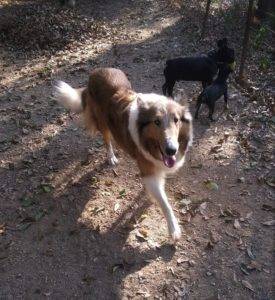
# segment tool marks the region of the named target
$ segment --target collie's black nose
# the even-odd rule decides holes
[[[177,150],[175,146],[174,148],[172,145],[170,145],[166,147],[165,150],[165,151],[168,156],[172,156],[176,154]]]

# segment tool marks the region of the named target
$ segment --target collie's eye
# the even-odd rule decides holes
[[[178,123],[178,118],[175,117],[174,120],[175,123]]]
[[[157,119],[154,121],[154,123],[156,126],[160,126],[161,125],[161,121]]]

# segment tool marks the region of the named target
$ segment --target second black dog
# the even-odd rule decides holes
[[[226,108],[228,107],[228,93],[227,80],[229,76],[229,75],[232,71],[231,67],[225,64],[224,65],[220,67],[219,72],[217,77],[211,85],[206,87],[203,91],[199,96],[197,100],[195,116],[195,119],[199,118],[198,117],[199,110],[202,103],[206,104],[208,106],[209,110],[209,117],[211,121],[214,121],[213,116],[213,115],[215,108],[215,103],[223,94]]]

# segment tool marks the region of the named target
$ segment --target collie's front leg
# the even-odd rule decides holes
[[[147,177],[143,177],[143,182],[144,180],[145,187],[149,195],[158,202],[166,219],[170,236],[172,237],[173,241],[176,241],[180,239],[181,235],[181,230],[177,220],[175,216],[171,206],[166,195],[164,187],[165,183],[165,179],[161,177],[153,176],[149,176]]]
[[[107,153],[109,165],[114,166],[117,164],[118,164],[118,160],[115,155],[113,149],[111,142],[110,141],[107,145]]]
[[[111,135],[108,129],[104,129],[106,130],[101,130],[103,133],[103,137],[106,145],[107,151],[107,157],[109,165],[114,166],[118,163],[118,160],[115,155],[114,152],[111,142]]]

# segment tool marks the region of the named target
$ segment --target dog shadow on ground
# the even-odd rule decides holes
[[[70,288],[70,295],[79,294],[80,288],[83,296],[92,297],[96,299],[120,299],[121,285],[125,277],[141,269],[148,264],[158,258],[168,261],[172,258],[175,251],[174,247],[167,243],[157,248],[146,248],[144,251],[127,244],[127,239],[136,220],[143,214],[150,204],[143,191],[138,191],[134,193],[133,199],[124,201],[123,210],[111,219],[115,221],[106,228],[97,222],[102,219],[109,223],[108,214],[104,216],[91,213],[87,219],[83,218],[83,213],[88,211],[87,202],[91,208],[97,205],[94,201],[98,196],[98,189],[91,184],[96,176],[109,176],[112,172],[105,161],[105,150],[101,155],[97,152],[89,153],[89,157],[86,161],[87,148],[88,144],[92,145],[90,138],[85,141],[78,154],[74,150],[77,142],[82,135],[81,130],[79,134],[71,135],[71,126],[52,137],[48,144],[31,153],[36,158],[32,163],[32,169],[38,170],[30,181],[25,195],[33,198],[34,202],[30,205],[26,205],[18,199],[22,199],[22,187],[16,185],[16,181],[26,172],[22,166],[31,154],[27,153],[13,166],[17,171],[16,180],[11,183],[13,170],[6,170],[7,185],[11,189],[5,193],[14,199],[5,209],[6,215],[0,216],[8,225],[6,235],[1,237],[4,246],[2,250],[7,254],[7,259],[2,260],[1,270],[4,274],[3,279],[4,284],[0,296],[13,295],[19,285],[25,286],[20,292],[25,296],[32,297],[42,295],[50,295],[55,298],[64,295],[64,290]],[[47,178],[59,171],[67,174],[59,180],[53,191],[41,193],[41,182],[47,183]],[[58,158],[60,153],[66,153],[67,157],[59,165],[60,171],[54,164]],[[66,170],[71,167],[70,171]]]

